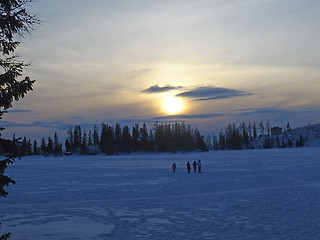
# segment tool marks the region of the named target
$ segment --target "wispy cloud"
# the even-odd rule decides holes
[[[136,70],[130,72],[132,73],[128,76],[128,79],[132,80],[133,79],[138,78],[136,77],[141,77],[143,75],[152,71],[154,69],[152,68],[143,68],[141,69]]]
[[[5,127],[39,127],[46,128],[61,129],[65,129],[67,125],[64,122],[60,121],[36,121],[29,123],[20,123],[9,121],[2,121],[2,125]]]
[[[294,112],[292,111],[276,108],[269,107],[271,108],[250,108],[240,109],[236,110],[236,115],[240,116],[253,115],[267,115],[284,114],[289,114]]]
[[[210,114],[203,114],[185,115],[175,115],[159,116],[152,119],[153,120],[170,120],[187,119],[203,119],[219,117],[223,115],[224,114],[217,113],[214,113]]]
[[[298,109],[292,110],[284,109],[274,108],[270,107],[272,108],[254,108],[240,109],[236,111],[239,111],[238,115],[257,114],[267,114],[265,115],[280,114],[302,114],[315,113],[319,112],[319,110],[309,109]]]
[[[300,118],[304,119],[311,115],[319,115],[320,111],[315,109],[303,109],[298,108],[292,109],[283,109],[275,107],[271,107],[267,108],[252,108],[238,109],[233,115],[237,117],[248,117],[252,119],[259,120],[266,119],[264,120],[278,121],[282,121],[286,122],[294,119],[298,119]]]
[[[143,93],[149,94],[154,93],[159,93],[166,92],[182,88],[182,86],[175,86],[167,85],[164,87],[160,87],[157,85],[153,85],[155,86],[152,86],[146,89],[140,91]]]
[[[180,93],[175,96],[181,97],[192,98],[197,101],[201,101],[219,99],[231,98],[236,97],[252,95],[252,93],[244,91],[234,90],[235,89],[220,88],[211,86],[208,86],[204,87],[199,87],[193,90]]]
[[[83,118],[80,116],[71,116],[70,119],[73,119],[78,120]]]
[[[33,112],[32,110],[26,109],[11,109],[9,110],[5,110],[9,113],[20,113]]]

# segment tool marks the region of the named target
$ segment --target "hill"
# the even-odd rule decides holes
[[[259,148],[276,148],[299,147],[320,147],[320,123],[316,124],[308,124],[307,126],[291,129],[286,129],[280,133],[269,136],[260,136],[256,139],[253,139],[250,143],[250,148],[258,149]]]
[[[319,147],[320,145],[320,123],[316,124],[310,124],[306,126],[293,129],[287,133],[287,136],[290,138],[295,140],[300,138],[300,136],[302,136],[304,140],[304,146],[309,147]]]

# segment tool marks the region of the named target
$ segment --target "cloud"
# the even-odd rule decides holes
[[[284,114],[289,114],[294,112],[286,110],[275,108],[244,108],[246,109],[240,109],[235,111],[240,112],[235,115],[241,116],[252,115],[267,115]]]
[[[283,114],[287,116],[292,116],[296,114],[301,114],[318,113],[319,111],[320,110],[308,109],[296,109],[290,110],[286,109],[282,109],[270,107],[271,108],[248,108],[235,110],[240,113],[235,114],[239,116],[245,115],[243,116],[250,115],[265,115],[270,116],[278,114]]]
[[[9,113],[20,113],[33,112],[32,110],[26,109],[11,109],[9,110],[5,110]]]
[[[80,116],[71,116],[70,119],[73,119],[78,120],[83,118]]]
[[[241,109],[237,110],[235,114],[231,114],[240,117],[247,117],[254,118],[257,120],[264,120],[281,121],[285,122],[298,119],[300,118],[307,119],[310,114],[312,115],[319,114],[320,112],[319,110],[315,109],[301,109],[297,108],[293,109],[282,109],[274,107],[269,107],[271,108],[249,108]]]
[[[145,74],[152,71],[154,69],[152,68],[142,68],[142,69],[131,71],[131,75],[127,77],[131,80],[136,78],[139,77],[140,77]]]
[[[214,87],[210,86],[206,86],[208,87],[199,87],[193,90],[180,93],[175,96],[180,97],[194,98],[197,101],[204,101],[208,100],[221,99],[237,97],[244,96],[252,95],[252,93],[231,89]]]
[[[166,120],[183,119],[203,119],[219,117],[223,115],[224,114],[217,113],[214,113],[210,114],[203,114],[185,115],[173,115],[161,116],[153,118],[152,120]]]
[[[146,89],[140,91],[143,93],[149,94],[152,93],[156,93],[167,92],[172,90],[176,90],[177,89],[182,88],[182,86],[174,86],[168,85],[164,87],[160,87],[157,85],[153,85],[155,86],[152,86]]]
[[[37,127],[48,128],[61,129],[65,129],[67,125],[61,121],[36,121],[29,123],[20,123],[9,121],[2,121],[3,126],[7,128],[8,127],[13,127],[11,128],[18,127]]]

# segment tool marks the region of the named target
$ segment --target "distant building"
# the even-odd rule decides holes
[[[283,133],[282,128],[278,126],[274,127],[272,127],[271,130],[271,135],[278,135]]]

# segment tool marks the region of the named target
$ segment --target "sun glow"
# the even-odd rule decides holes
[[[182,103],[180,99],[173,96],[169,96],[165,98],[163,105],[165,111],[170,114],[174,114],[180,112],[182,109]]]

